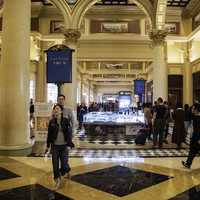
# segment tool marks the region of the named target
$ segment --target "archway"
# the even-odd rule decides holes
[[[160,30],[164,29],[165,27],[164,28],[165,24],[166,13],[167,5],[167,1],[165,0],[158,0],[157,4],[156,15],[156,20],[155,18],[156,22],[156,28]]]
[[[72,17],[73,21],[73,27],[75,28],[79,28],[81,24],[81,22],[85,14],[98,0],[80,0],[77,4],[73,11]],[[137,5],[148,17],[149,23],[151,28],[155,26],[155,22],[154,11],[152,4],[147,0],[129,0],[129,3],[133,3]]]
[[[66,27],[70,27],[71,23],[72,23],[71,10],[68,4],[65,0],[51,0],[52,4],[54,4],[61,12],[63,16],[64,20],[65,23],[64,23]]]

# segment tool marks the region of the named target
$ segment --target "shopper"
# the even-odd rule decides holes
[[[163,100],[160,96],[157,101],[157,104],[154,109],[153,118],[153,147],[154,149],[157,145],[158,136],[159,138],[159,148],[162,148],[163,142],[163,137],[165,124],[166,116],[166,109],[164,105],[163,104]]]
[[[191,110],[188,104],[185,104],[184,107],[185,116],[184,119],[184,124],[186,133],[186,137],[188,135],[190,126],[191,126],[192,115]]]
[[[87,112],[87,108],[85,104],[83,103],[81,103],[81,105],[79,107],[78,122],[79,120],[79,129],[80,131],[83,127],[83,122],[84,116]]]
[[[177,102],[176,109],[173,114],[174,124],[172,138],[172,143],[173,143],[177,144],[177,148],[181,148],[181,147],[182,142],[185,142],[186,133],[185,132],[184,122],[185,112],[184,112],[182,104],[178,103]]]
[[[193,160],[197,154],[200,150],[200,104],[198,103],[197,102],[194,106],[193,115],[193,132],[190,144],[190,148],[188,156],[186,161],[182,161],[183,166],[187,168],[190,168],[192,164]]]
[[[63,116],[63,108],[61,105],[57,104],[53,106],[53,116],[49,123],[48,130],[47,143],[47,147],[46,152],[48,151],[49,153],[49,149],[51,146],[52,158],[53,169],[54,179],[56,184],[56,188],[57,190],[60,186],[61,182],[61,175],[65,177],[65,178],[69,178],[69,175],[70,167],[68,163],[68,146],[72,148],[74,145],[72,141],[72,136],[71,131],[69,131],[70,124],[68,119],[64,117]]]

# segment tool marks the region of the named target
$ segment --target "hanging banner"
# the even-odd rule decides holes
[[[145,100],[145,80],[134,80],[134,94],[139,96],[139,98],[140,102],[144,102]]]
[[[47,51],[47,83],[71,83],[72,81],[72,53],[74,50],[67,48],[66,49],[52,50],[51,49]]]

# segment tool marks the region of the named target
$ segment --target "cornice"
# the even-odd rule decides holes
[[[138,61],[145,62],[152,62],[152,58],[129,58],[131,57],[123,58],[125,57],[121,58],[117,58],[109,57],[103,58],[95,57],[91,58],[79,57],[78,55],[78,60],[81,61],[96,62],[100,61],[99,62],[103,61],[103,62],[107,61],[105,62],[109,61],[116,62],[118,61],[121,62],[125,61],[123,62],[140,62]]]
[[[120,36],[118,35],[120,34],[96,34],[92,35],[86,36],[83,35],[80,39],[80,44],[86,44],[92,42],[90,43],[103,44],[109,44],[115,42],[117,42],[118,45],[120,42],[124,44],[141,44],[146,45],[150,44],[150,40],[149,40],[148,36],[144,36],[131,34],[124,34]],[[115,44],[117,43],[113,43]]]
[[[135,6],[125,6],[127,7],[121,6],[114,7],[112,6],[103,6],[95,7],[96,6],[92,7],[86,14],[86,17],[90,17],[90,15],[93,19],[96,15],[116,15],[116,11],[117,13],[117,15],[129,15],[129,14],[133,16],[133,12],[135,16],[136,15],[142,15],[146,16],[144,12],[142,10]]]
[[[102,82],[99,81],[94,83],[97,87],[100,86],[117,86],[115,85],[120,86],[132,86],[133,84],[133,82],[131,81],[127,82],[121,81],[123,82]]]
[[[197,59],[191,62],[192,67],[194,65],[200,64],[200,58]]]
[[[85,73],[93,75],[100,74],[116,74],[114,75],[123,74],[130,74],[132,75],[140,73],[141,74],[145,74],[147,73],[143,73],[142,70],[130,70],[132,71],[126,70],[116,70],[118,69],[112,70],[105,70],[105,69],[98,71],[98,69],[94,70],[87,70]]]
[[[167,65],[168,67],[177,68],[183,67],[184,63],[167,63]]]

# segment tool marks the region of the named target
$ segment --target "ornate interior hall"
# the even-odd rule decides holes
[[[163,145],[154,146],[154,138],[145,138],[144,144],[137,144],[136,139],[139,134],[150,130],[145,125],[145,119],[143,106],[146,102],[152,104],[161,96],[174,110],[176,104],[188,104],[192,111],[192,105],[200,102],[200,0],[0,0],[0,176],[0,200],[135,200],[200,200],[200,158],[198,153],[189,169],[181,164],[186,160],[190,149],[190,140],[193,131],[191,127],[182,145],[172,143],[175,125],[175,121],[168,121],[165,125],[166,136],[163,140]],[[70,177],[61,178],[61,186],[57,189],[53,178],[52,157],[53,152],[45,152],[49,120],[55,117],[52,108],[61,92],[65,97],[65,105],[72,113],[74,120],[72,127],[72,140],[75,147],[69,149]],[[88,111],[81,122],[78,109],[82,102],[88,109],[92,106],[99,106],[99,110]],[[69,80],[61,81],[57,80],[60,62],[69,63],[66,69],[60,74]],[[69,57],[59,60],[51,57],[49,53],[69,52]],[[59,67],[50,75],[50,61]],[[34,112],[30,113],[30,99],[34,105]],[[64,132],[60,124],[59,133]]]

